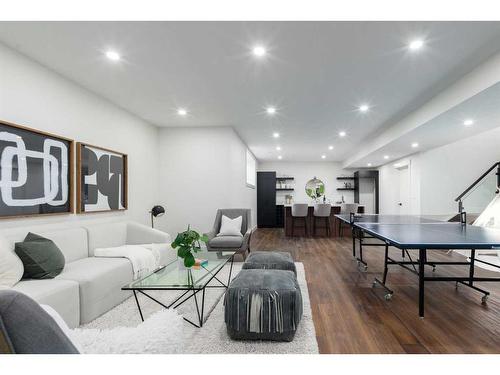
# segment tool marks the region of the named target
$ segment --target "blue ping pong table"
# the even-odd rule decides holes
[[[475,250],[489,249],[500,250],[500,230],[479,227],[465,224],[465,211],[460,222],[447,222],[424,218],[419,216],[381,215],[334,215],[339,219],[351,226],[353,245],[353,255],[366,269],[367,265],[363,258],[363,246],[384,246],[385,250],[384,261],[384,268],[382,280],[376,278],[373,285],[381,285],[386,291],[385,299],[390,299],[394,292],[386,286],[388,267],[392,265],[397,265],[417,275],[419,282],[419,316],[424,318],[424,287],[426,282],[451,281],[461,284],[483,293],[482,302],[486,302],[489,292],[474,285],[475,282],[500,282],[500,277],[477,277],[474,273],[475,262],[480,262],[498,268],[499,266],[476,258]],[[426,254],[430,250],[470,250],[470,256],[467,261],[429,261]],[[462,265],[468,267],[467,275],[453,276],[426,276],[425,271],[425,266],[431,266],[433,271],[439,266],[447,265]],[[389,256],[389,247],[398,248],[402,253],[402,260],[397,260]],[[414,260],[411,256],[411,251],[418,251],[418,257]],[[356,256],[356,240],[359,245],[359,256]],[[383,242],[373,242],[369,239],[379,240]]]

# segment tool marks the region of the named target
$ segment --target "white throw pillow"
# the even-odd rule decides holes
[[[7,239],[0,235],[0,289],[4,289],[13,287],[17,283],[21,280],[24,272],[24,267],[22,262],[18,256],[13,252],[13,248],[11,243]]]
[[[219,236],[242,236],[241,232],[242,224],[242,216],[240,216],[234,219],[231,219],[224,215],[223,214],[221,222],[221,226],[219,234],[216,235]]]

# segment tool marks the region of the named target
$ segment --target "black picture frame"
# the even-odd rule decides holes
[[[122,211],[128,209],[128,155],[120,152],[101,147],[80,142],[78,142],[76,147],[77,180],[77,214]],[[95,180],[92,182],[88,182],[89,179]]]
[[[74,212],[73,199],[73,148],[74,140],[10,122],[0,120],[0,219],[27,217],[45,215],[70,214]]]

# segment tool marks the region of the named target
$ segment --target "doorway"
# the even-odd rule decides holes
[[[408,215],[410,212],[410,172],[409,165],[404,165],[396,168],[398,172],[399,176],[399,197],[397,201],[397,207],[396,211],[400,215]]]

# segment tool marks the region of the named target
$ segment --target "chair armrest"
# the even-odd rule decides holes
[[[209,238],[207,239],[210,240],[216,237],[215,229],[214,231],[212,228],[212,230],[206,233],[203,234],[205,235]]]
[[[256,228],[251,228],[249,229],[248,229],[243,238],[243,241],[241,249],[242,250],[247,251],[245,250],[249,249],[250,245],[251,236],[255,229]]]
[[[172,241],[171,237],[169,234],[156,229],[150,228],[147,226],[136,223],[127,223],[127,244],[140,244],[159,243],[163,243],[170,244]]]

